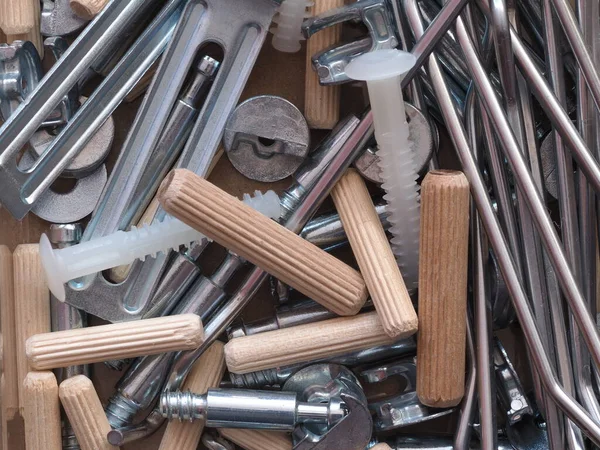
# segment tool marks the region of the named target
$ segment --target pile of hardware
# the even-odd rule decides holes
[[[534,449],[577,450],[600,447],[600,340],[596,322],[600,165],[600,2],[581,0],[43,0],[0,0],[0,77],[0,206],[16,220],[44,220],[49,225],[37,244],[10,242],[11,230],[0,230],[0,301],[2,341],[1,425],[3,450],[94,450],[125,449],[196,450]],[[289,100],[264,92],[241,101],[245,87],[256,77],[258,55],[278,58],[277,70],[304,91],[303,112]],[[211,170],[225,161],[230,176],[253,188],[239,199],[212,183]],[[285,63],[306,52],[306,73],[293,74]],[[268,315],[253,314],[258,304],[274,306]],[[120,377],[115,387],[106,377],[116,371]]]

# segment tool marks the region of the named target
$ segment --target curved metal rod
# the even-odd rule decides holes
[[[561,232],[566,254],[575,276],[582,285],[584,281],[581,269],[582,244],[580,237],[576,199],[577,193],[575,184],[573,164],[570,152],[565,148],[562,138],[555,134],[555,144],[559,193],[558,197],[561,221]],[[548,70],[548,77],[556,95],[562,106],[566,107],[567,99],[564,76],[564,63],[559,47],[559,38],[562,34],[556,22],[550,0],[542,0],[542,6],[543,18],[545,26],[545,47]],[[590,359],[572,314],[569,314],[572,355],[572,369],[579,399],[596,421],[600,421],[600,407],[591,382],[591,377],[586,377],[585,370],[589,371]],[[587,182],[583,179],[581,188],[588,188]],[[582,448],[583,443],[579,442],[578,448]],[[584,83],[583,89],[588,92]]]
[[[580,31],[576,16],[570,4],[567,0],[552,0],[552,3],[578,63],[582,74],[588,86],[598,112],[600,112],[600,77],[594,65],[591,55],[586,46],[582,35]]]
[[[471,192],[495,252],[510,293],[532,355],[533,362],[539,373],[549,395],[564,412],[596,443],[600,443],[600,427],[575,400],[564,391],[556,379],[535,325],[535,321],[513,263],[511,255],[494,212],[487,190],[470,149],[464,128],[449,93],[442,73],[436,59],[434,55],[429,59],[428,72],[434,86],[447,127],[462,164],[463,170],[471,185]],[[404,0],[414,34],[419,37],[422,32],[416,0]]]
[[[572,152],[579,166],[596,192],[600,192],[600,166],[587,145],[583,140],[567,114],[560,104],[554,93],[535,63],[516,31],[511,26],[511,39],[513,51],[518,65],[533,91],[537,99],[554,126]],[[488,18],[491,14],[489,6],[485,0],[478,0],[478,5]]]
[[[483,104],[486,108],[491,119],[512,169],[519,188],[524,194],[524,199],[527,203],[558,276],[562,290],[571,308],[596,364],[600,368],[600,338],[594,321],[588,312],[584,298],[571,271],[552,221],[529,172],[527,165],[520,151],[518,143],[505,116],[502,108],[482,65],[479,60],[472,42],[460,17],[456,21],[457,36],[460,42]]]

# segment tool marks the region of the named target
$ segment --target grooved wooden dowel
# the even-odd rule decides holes
[[[225,347],[226,362],[230,372],[242,374],[321,358],[330,357],[379,345],[389,344],[395,341],[386,334],[376,312],[370,312],[351,317],[338,318],[232,339]]]
[[[25,438],[27,450],[62,450],[62,439],[60,409],[57,380],[52,372],[46,371],[44,372],[29,372],[25,378],[23,387],[24,399],[24,410]]]
[[[418,324],[417,316],[388,240],[363,179],[354,169],[350,169],[335,186],[331,194],[353,252],[385,331],[391,337],[405,336],[416,332]]]
[[[390,446],[388,444],[384,443],[380,443],[371,448],[371,450],[392,450]]]
[[[2,416],[6,422],[13,419],[19,410],[18,390],[19,390],[20,379],[18,375],[17,362],[17,345],[15,300],[14,296],[13,279],[13,257],[7,246],[0,246],[0,319],[2,334],[3,369],[4,381],[4,385],[2,391]],[[3,429],[3,434],[7,431]]]
[[[292,450],[292,442],[291,438],[288,434],[281,432],[260,430],[242,429],[230,429],[226,428],[217,430],[226,439],[232,442],[245,450]]]
[[[40,18],[41,20],[40,2],[35,0],[18,0],[16,1],[27,3],[31,2],[34,12],[32,26],[28,31],[16,33],[6,32],[6,42],[11,43],[16,40],[29,41],[33,43],[42,59],[44,56],[44,51],[43,40],[40,29]],[[0,12],[0,19],[2,16],[2,12]],[[4,0],[0,0],[1,3]]]
[[[165,179],[159,190],[159,200],[166,211],[274,276],[339,315],[352,315],[357,313],[366,301],[367,291],[363,278],[357,271],[270,219],[188,170],[176,169]]]
[[[193,314],[180,315],[98,326],[35,335],[28,339],[26,345],[26,354],[32,367],[41,370],[80,365],[116,359],[122,359],[182,350],[196,349],[202,342],[204,337],[202,324],[199,317]]]
[[[108,2],[108,0],[70,0],[70,5],[72,10],[80,17],[84,19],[91,20],[102,11],[102,10]]]
[[[214,388],[218,387],[226,369],[224,357],[224,344],[216,340],[198,360],[194,365],[187,377],[183,387],[183,391],[190,391],[194,393],[203,394],[210,388]],[[170,421],[168,424],[160,444],[159,450],[197,450],[204,427],[204,421],[194,423],[174,421]]]
[[[469,184],[462,172],[437,170],[427,173],[421,188],[421,221],[419,287],[419,327],[417,351],[417,395],[423,404],[433,407],[447,407],[456,406],[464,395],[465,373],[468,255],[469,213]]]
[[[78,375],[62,382],[59,389],[60,400],[72,426],[79,444],[82,450],[114,450],[120,448],[111,445],[107,439],[107,434],[111,429],[99,398],[91,381],[86,377],[82,375]]]
[[[30,31],[34,26],[36,9],[35,8],[35,4],[36,0],[0,0],[0,27],[6,35],[10,35],[26,33]]]
[[[13,255],[14,289],[15,312],[17,344],[17,360],[19,407],[23,409],[23,382],[27,374],[31,369],[26,356],[26,342],[28,338],[36,334],[49,332],[51,328],[50,309],[50,297],[45,275],[39,256],[39,246],[35,244],[26,244],[17,246]]]
[[[312,56],[339,43],[341,39],[342,25],[338,24],[324,29],[310,37],[307,42],[305,89],[305,116],[310,127],[320,129],[331,129],[339,122],[340,94],[340,86],[320,86],[319,78],[312,65]],[[312,15],[318,15],[335,8],[344,6],[344,0],[317,0],[311,9]]]

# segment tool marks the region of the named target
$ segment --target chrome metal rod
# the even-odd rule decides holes
[[[460,17],[457,20],[457,35],[464,52],[483,104],[486,108],[501,142],[515,176],[515,180],[524,194],[525,199],[556,271],[563,292],[576,318],[596,365],[600,367],[600,341],[594,320],[590,316],[586,306],[585,301],[574,276],[571,271],[552,221],[529,172],[527,165],[520,151],[518,143],[511,129],[498,99],[495,94],[483,67],[480,62],[472,42]]]
[[[505,280],[508,287],[527,342],[532,351],[532,361],[537,369],[549,395],[566,414],[570,416],[581,429],[596,443],[600,443],[600,427],[578,403],[562,389],[556,378],[549,360],[543,349],[543,345],[535,324],[535,320],[512,260],[511,255],[495,214],[485,185],[471,152],[464,128],[448,90],[442,73],[436,59],[433,55],[429,60],[428,72],[434,85],[437,96],[449,133],[462,164],[463,170],[471,185],[471,191],[491,243],[494,249]],[[416,0],[406,0],[407,12],[414,32],[417,37],[423,34]]]

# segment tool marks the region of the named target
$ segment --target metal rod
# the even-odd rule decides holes
[[[472,194],[494,250],[510,293],[527,342],[532,351],[532,361],[538,370],[549,395],[564,412],[571,417],[580,428],[596,443],[600,443],[600,427],[572,397],[566,393],[557,381],[549,360],[543,349],[543,345],[535,324],[535,320],[514,266],[511,255],[495,214],[485,185],[471,152],[463,125],[459,118],[436,59],[433,55],[429,60],[428,71],[434,86],[445,122],[462,164],[464,172],[470,182]],[[418,38],[422,33],[422,24],[419,30],[420,20],[416,0],[406,0],[406,6],[413,31]]]

